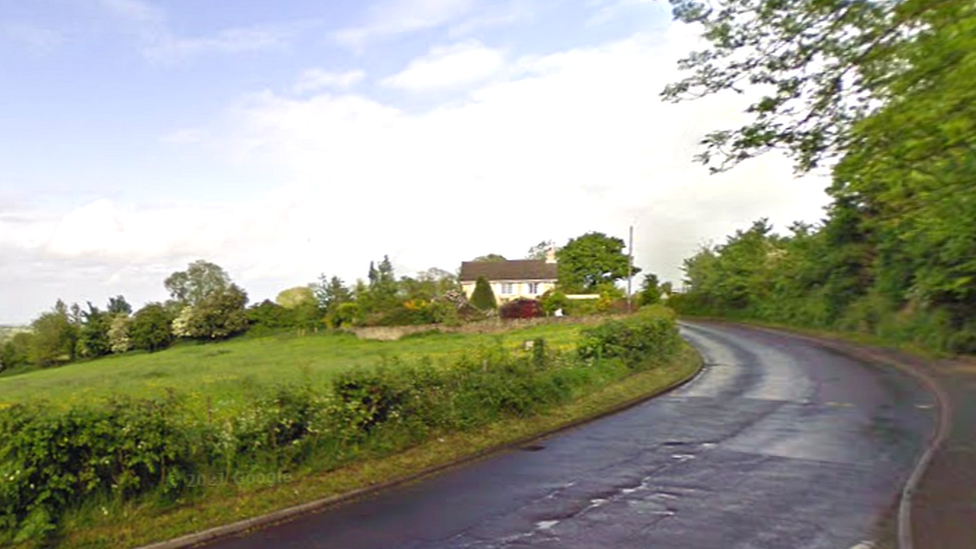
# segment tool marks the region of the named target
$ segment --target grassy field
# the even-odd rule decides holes
[[[231,413],[250,388],[269,384],[308,381],[314,386],[325,386],[335,374],[349,368],[380,363],[385,360],[413,361],[429,356],[435,362],[463,352],[500,344],[511,349],[520,346],[524,341],[543,336],[551,347],[572,347],[582,325],[560,324],[534,327],[497,334],[464,335],[458,334],[434,334],[411,337],[398,341],[359,340],[354,335],[325,333],[302,336],[284,335],[240,339],[210,344],[185,344],[157,353],[131,353],[0,378],[0,408],[34,398],[47,399],[59,405],[69,406],[101,397],[122,394],[144,397],[159,395],[171,390],[187,395],[199,405]]]

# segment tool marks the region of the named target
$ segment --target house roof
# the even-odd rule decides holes
[[[476,281],[480,276],[484,276],[490,281],[496,281],[503,280],[508,281],[537,280],[546,281],[558,279],[557,264],[547,262],[543,260],[511,260],[498,262],[462,262],[459,280],[463,282]]]

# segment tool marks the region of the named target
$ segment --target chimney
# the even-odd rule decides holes
[[[547,251],[546,256],[546,263],[552,264],[556,263],[556,256],[555,247],[551,246]]]

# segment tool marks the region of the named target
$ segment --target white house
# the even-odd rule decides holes
[[[462,262],[459,280],[466,295],[470,300],[478,278],[484,276],[489,282],[497,301],[501,303],[521,298],[535,299],[556,286],[557,278],[557,266],[554,253],[550,252],[545,260],[512,260],[496,262]]]

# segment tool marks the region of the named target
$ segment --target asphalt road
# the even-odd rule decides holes
[[[847,549],[871,546],[880,518],[892,507],[934,425],[934,398],[914,380],[897,371],[867,366],[789,336],[742,328],[690,323],[682,331],[707,361],[702,375],[680,389],[623,412],[552,437],[523,449],[509,451],[429,479],[237,538],[226,539],[208,546],[214,549],[291,548],[468,548],[472,549],[546,547],[574,548],[787,549]]]

